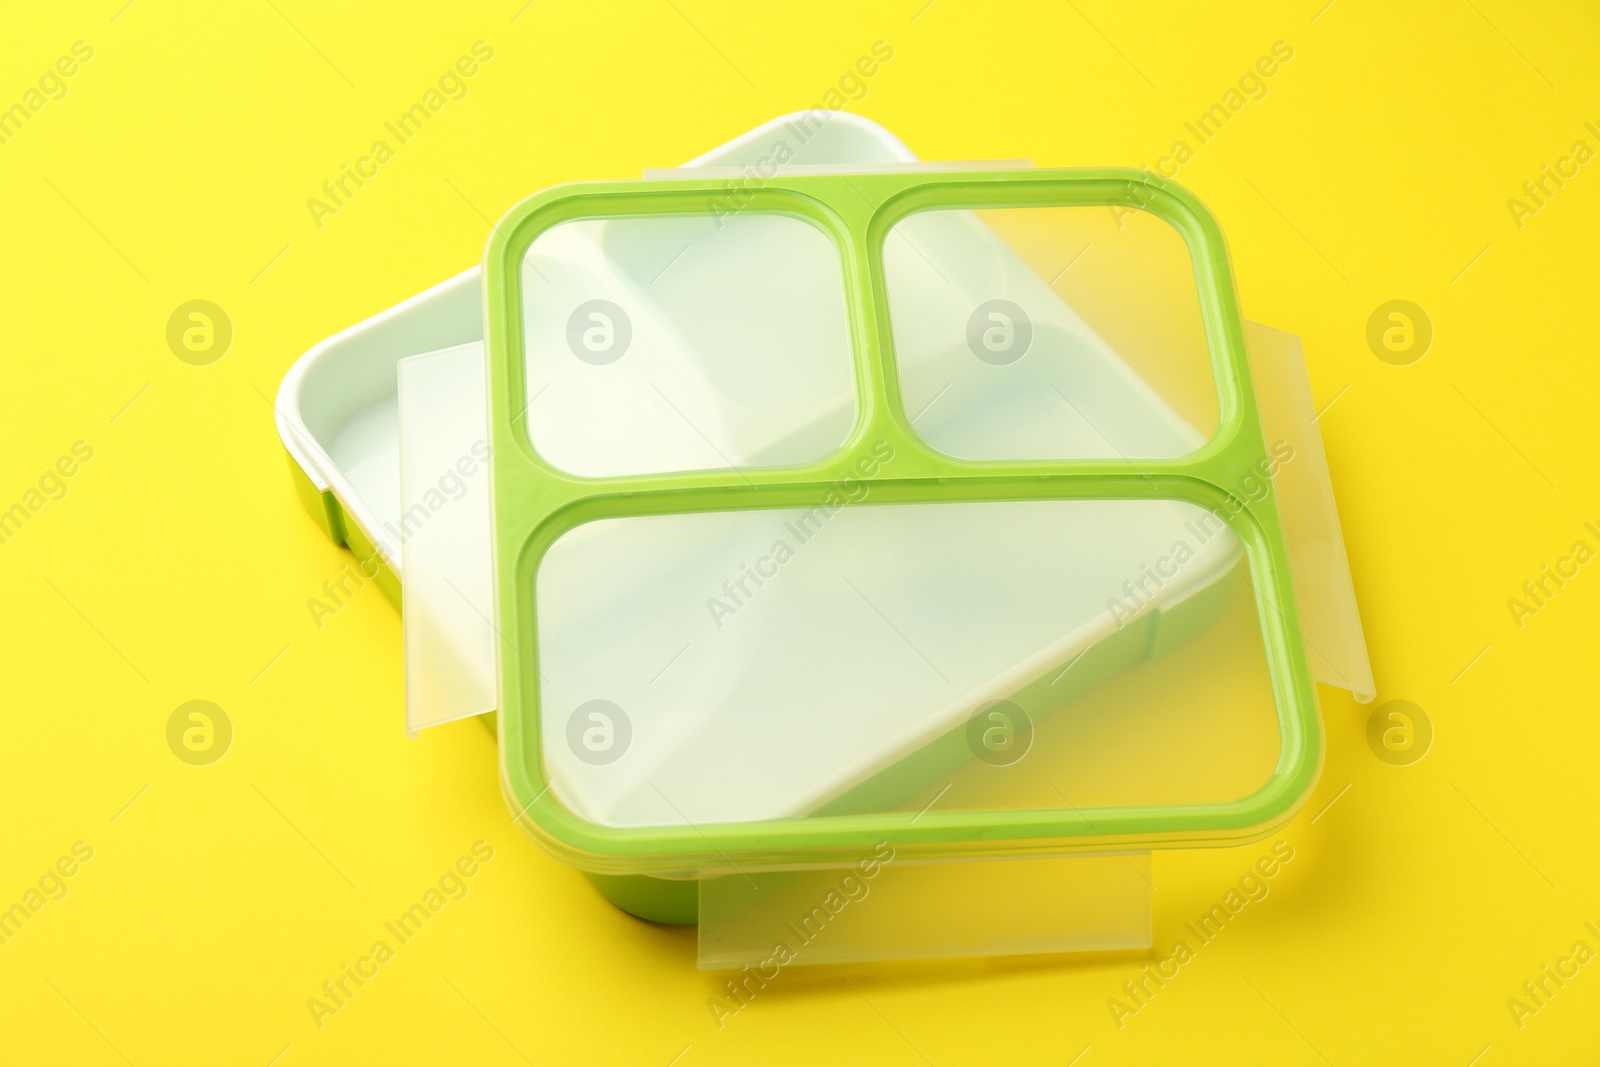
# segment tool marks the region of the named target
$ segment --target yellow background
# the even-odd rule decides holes
[[[0,1061],[22,1063],[678,1062],[1050,1063],[1228,1062],[1573,1063],[1600,1045],[1600,963],[1591,963],[1519,1030],[1505,1002],[1600,922],[1595,636],[1600,633],[1600,565],[1590,565],[1519,630],[1505,602],[1600,520],[1593,342],[1600,163],[1591,163],[1519,230],[1505,201],[1600,123],[1597,16],[1588,5],[1469,0],[1208,5],[829,3],[798,10],[710,0],[363,5],[99,0],[6,11],[0,42],[0,104],[16,100],[78,39],[96,55],[0,152],[0,367],[0,506],[10,506],[79,439],[96,450],[69,487],[0,549],[4,730],[0,747],[0,906],[9,906],[80,839],[96,854],[0,954]],[[1325,688],[1326,770],[1303,814],[1282,833],[1296,858],[1228,928],[1119,1031],[1106,1006],[1147,957],[1052,958],[789,972],[719,1031],[705,1006],[721,979],[695,971],[694,932],[632,921],[508,824],[488,734],[470,722],[403,737],[399,616],[370,585],[318,631],[304,604],[351,559],[319,534],[292,493],[268,398],[293,360],[315,342],[474,263],[493,217],[540,187],[679,163],[776,114],[812,105],[879,39],[896,52],[852,109],[884,123],[925,159],[1030,158],[1043,165],[1151,164],[1277,40],[1295,57],[1177,176],[1211,206],[1228,235],[1246,315],[1303,336],[1381,699],[1413,700],[1433,721],[1433,749],[1414,766],[1387,766],[1367,747],[1367,709]],[[319,1031],[305,1002],[479,839],[496,855],[429,927]],[[304,203],[480,38],[495,58],[348,206],[317,229]],[[1155,857],[1157,945],[1164,951],[1271,843]],[[225,307],[236,333],[225,359],[200,368],[176,360],[163,335],[172,309],[198,297]],[[1395,297],[1421,304],[1437,332],[1426,358],[1402,368],[1379,361],[1364,340],[1372,309]],[[164,740],[172,709],[193,698],[217,702],[236,730],[227,757],[206,768],[181,764]]]

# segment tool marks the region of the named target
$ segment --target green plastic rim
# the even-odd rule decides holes
[[[841,865],[881,841],[910,857],[954,858],[1237,843],[1270,833],[1294,814],[1317,780],[1323,748],[1313,677],[1306,657],[1275,493],[1253,502],[1230,492],[1267,457],[1225,242],[1216,220],[1191,193],[1144,171],[1110,169],[796,174],[742,190],[740,212],[779,214],[807,221],[832,239],[843,269],[854,362],[857,420],[844,445],[822,460],[798,467],[725,469],[596,479],[576,476],[553,467],[534,450],[521,417],[527,406],[521,290],[524,257],[539,234],[575,220],[727,214],[727,182],[715,179],[580,183],[551,188],[515,206],[495,229],[485,253],[498,626],[502,637],[500,741],[502,783],[519,826],[559,858],[590,872],[686,877],[737,870]],[[801,817],[702,826],[608,827],[583,819],[561,804],[543,773],[534,579],[544,554],[559,537],[579,525],[601,519],[680,513],[817,506],[863,456],[885,440],[896,450],[895,476],[874,481],[875,503],[908,503],[1131,498],[1185,501],[1209,509],[1229,523],[1246,549],[1277,712],[1281,749],[1273,774],[1252,794],[1230,802],[1090,808],[903,812]],[[926,210],[1117,206],[1150,212],[1175,227],[1188,246],[1219,400],[1219,428],[1199,450],[1177,459],[965,461],[934,451],[912,430],[900,396],[881,247],[893,225]]]

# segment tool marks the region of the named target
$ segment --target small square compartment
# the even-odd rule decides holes
[[[534,237],[520,267],[527,436],[534,450],[555,469],[583,478],[607,478],[686,471],[798,466],[821,459],[844,443],[857,417],[849,316],[838,248],[824,229],[793,215],[751,211],[710,214],[579,219],[557,223]]]
[[[983,461],[1024,460],[1175,459],[1197,451],[1219,426],[1218,396],[1190,251],[1178,230],[1152,212],[1121,204],[1110,205],[923,210],[899,220],[885,235],[882,256],[897,373],[906,418],[929,446],[956,459]]]

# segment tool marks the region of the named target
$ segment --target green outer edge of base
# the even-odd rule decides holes
[[[699,882],[695,879],[672,880],[641,875],[613,875],[584,871],[586,876],[610,903],[636,917],[658,923],[676,925],[692,925],[698,922],[698,898]]]
[[[341,545],[346,543],[346,529],[343,509],[332,493],[319,490],[301,467],[291,451],[285,450],[292,481],[297,495],[302,504],[323,532],[333,543]]]
[[[374,542],[359,525],[349,519],[342,505],[332,492],[319,490],[293,456],[286,449],[292,479],[297,495],[318,526],[333,543],[347,547],[363,565],[378,557],[378,572],[373,579],[385,596],[398,610],[401,606],[401,596],[398,576],[393,572],[386,557],[379,556]]]
[[[1190,192],[1146,172],[1117,168],[791,176],[746,185],[736,206],[724,182],[712,179],[583,183],[554,187],[518,204],[496,227],[485,250],[485,269],[499,629],[518,655],[502,657],[500,744],[503,788],[523,830],[558,857],[591,872],[685,876],[743,868],[838,865],[885,840],[907,857],[942,858],[1063,853],[1125,845],[1142,848],[1236,843],[1266,834],[1293,815],[1316,782],[1323,749],[1314,685],[1303,646],[1283,529],[1273,495],[1252,503],[1228,491],[1267,457],[1226,246],[1216,220]],[[538,564],[555,539],[577,526],[596,519],[693,512],[814,506],[880,440],[895,447],[895,477],[874,480],[875,500],[882,503],[1087,499],[1167,499],[1205,506],[1228,521],[1247,549],[1283,744],[1273,775],[1250,796],[1226,803],[1063,809],[901,812],[781,819],[704,826],[608,827],[586,821],[559,803],[544,777],[540,746],[534,594]],[[520,294],[522,260],[537,235],[563,222],[604,217],[728,214],[732,210],[780,214],[810,222],[832,240],[842,260],[854,355],[857,421],[845,445],[820,461],[799,467],[687,472],[606,479],[581,478],[556,469],[539,457],[516,417],[526,408]],[[901,405],[883,276],[881,242],[895,223],[921,210],[1108,205],[1150,211],[1178,229],[1190,251],[1220,402],[1219,428],[1200,450],[1177,460],[968,462],[934,452],[914,434]]]

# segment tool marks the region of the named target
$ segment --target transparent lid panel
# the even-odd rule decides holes
[[[930,447],[960,459],[987,460],[1181,457],[1196,450],[1218,427],[1218,403],[1191,258],[1182,236],[1162,218],[1133,208],[1096,206],[925,211],[908,217],[891,228],[882,249],[895,355],[906,415]]]
[[[526,255],[522,273],[528,434],[536,451],[555,467],[580,476],[610,477],[690,470],[799,465],[820,459],[843,443],[854,421],[856,408],[848,319],[839,253],[829,237],[810,223],[782,214],[737,213],[713,217],[635,217],[567,222],[539,234]]]
[[[396,366],[400,435],[401,511],[389,533],[403,545],[405,567],[402,585],[406,721],[408,734],[446,722],[496,710],[496,634],[493,625],[492,513],[483,342],[475,342],[399,360]]]
[[[549,549],[536,574],[540,723],[546,773],[555,796],[582,818],[607,826],[695,825],[862,812],[1215,803],[1241,799],[1268,781],[1279,756],[1279,732],[1255,600],[1241,541],[1220,518],[1193,504],[1155,499],[875,505],[868,476],[830,507],[601,519],[568,532]]]

